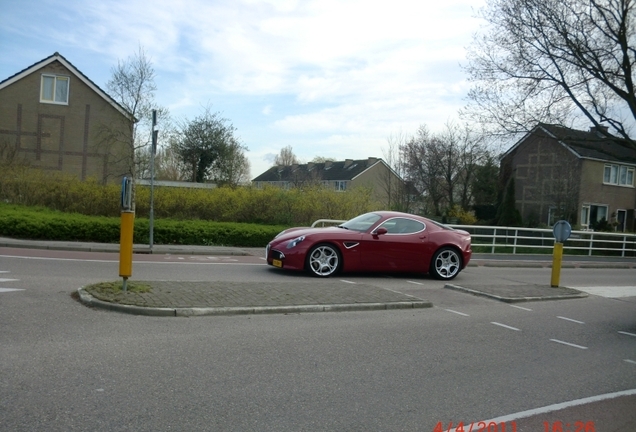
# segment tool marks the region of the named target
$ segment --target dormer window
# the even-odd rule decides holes
[[[40,102],[58,104],[68,104],[69,88],[69,76],[45,75],[43,73],[41,83],[41,91]]]

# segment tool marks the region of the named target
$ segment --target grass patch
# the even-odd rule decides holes
[[[87,286],[85,290],[91,294],[114,295],[114,294],[123,293],[123,281],[114,281],[112,282],[103,282]],[[152,287],[147,283],[142,282],[128,281],[127,284],[127,291],[133,293],[147,293],[152,291]]]

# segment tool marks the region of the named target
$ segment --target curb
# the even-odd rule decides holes
[[[577,291],[577,293],[548,296],[536,296],[514,297],[506,297],[493,294],[452,284],[445,284],[444,288],[460,291],[479,296],[485,297],[508,303],[517,303],[535,301],[562,300],[569,299],[584,298],[588,297],[588,294],[583,292]]]
[[[100,300],[87,293],[82,287],[77,290],[80,302],[87,306],[134,315],[184,317],[242,315],[304,313],[386,310],[432,308],[432,303],[425,301],[416,301],[381,303],[364,303],[317,305],[269,306],[218,307],[203,308],[199,307],[177,308],[158,308],[112,303]]]

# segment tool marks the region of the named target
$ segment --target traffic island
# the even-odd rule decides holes
[[[588,297],[587,293],[579,291],[575,289],[563,287],[551,287],[547,285],[519,284],[521,285],[479,285],[461,286],[453,284],[445,284],[444,288],[465,292],[471,294],[490,298],[507,303],[512,303],[536,301],[559,300],[582,298]]]
[[[432,307],[432,303],[416,297],[368,285],[360,284],[353,285],[330,282],[314,282],[309,283],[293,282],[270,284],[257,282],[251,283],[211,282],[129,281],[128,290],[104,290],[103,284],[89,285],[78,290],[79,300],[86,305],[121,312],[142,315],[165,316],[186,316],[285,313],[353,311],[428,308]],[[142,290],[134,289],[137,285],[148,288]]]

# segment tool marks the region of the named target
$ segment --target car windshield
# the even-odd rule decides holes
[[[381,218],[381,216],[377,214],[373,213],[368,213],[356,217],[338,226],[347,229],[361,232],[365,232]]]

